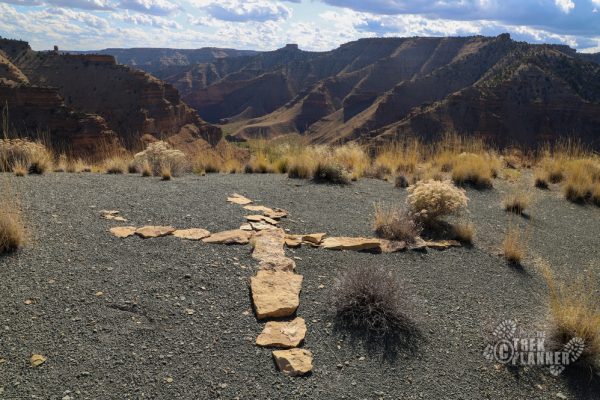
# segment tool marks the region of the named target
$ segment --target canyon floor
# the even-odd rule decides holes
[[[501,207],[502,194],[510,190],[508,182],[496,181],[493,191],[468,190],[470,218],[477,230],[474,246],[437,251],[378,254],[333,251],[306,247],[285,250],[288,257],[296,257],[297,272],[305,276],[297,315],[305,318],[308,330],[303,347],[314,352],[314,369],[308,377],[290,378],[277,371],[269,349],[259,348],[253,342],[264,326],[253,315],[247,280],[255,273],[256,261],[250,257],[250,246],[212,245],[169,237],[145,240],[135,237],[120,240],[109,233],[109,228],[121,225],[170,225],[181,228],[201,227],[214,232],[239,228],[247,211],[226,201],[228,195],[238,192],[265,206],[283,208],[291,214],[281,224],[292,233],[324,232],[336,236],[370,236],[374,202],[403,202],[407,192],[388,182],[364,179],[345,187],[314,184],[277,175],[187,175],[168,182],[133,175],[53,174],[19,178],[5,174],[20,198],[29,231],[29,243],[21,250],[0,260],[0,397],[8,399],[327,399],[505,399],[600,398],[599,381],[580,369],[554,378],[545,367],[511,369],[486,361],[482,354],[489,334],[503,319],[514,318],[531,330],[544,330],[548,325],[545,282],[535,267],[538,257],[550,262],[559,277],[571,277],[590,272],[596,277],[600,272],[600,208],[567,203],[556,188],[546,192],[530,188],[535,197],[528,219],[508,215]],[[350,266],[381,265],[398,274],[404,285],[409,305],[407,312],[421,329],[423,339],[413,352],[402,349],[395,355],[351,339],[350,335],[335,328],[330,296],[335,277]],[[529,254],[522,268],[511,267],[498,254],[510,220],[527,226]],[[129,221],[123,224],[99,218],[101,209],[118,210]],[[47,362],[35,368],[30,367],[31,354],[44,354]]]

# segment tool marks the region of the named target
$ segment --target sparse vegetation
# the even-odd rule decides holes
[[[508,194],[504,197],[503,204],[503,208],[507,211],[512,212],[518,214],[522,214],[529,205],[531,201],[531,196],[524,191],[520,190],[516,190]]]
[[[418,334],[418,329],[412,320],[407,316],[405,308],[404,290],[396,274],[381,267],[367,266],[349,268],[336,282],[333,293],[333,301],[338,322],[346,328],[366,332],[368,336],[375,338],[395,335],[412,336]]]
[[[104,161],[104,168],[107,174],[123,174],[127,171],[128,161],[126,158],[119,156],[114,156]]]
[[[178,176],[188,169],[188,163],[185,154],[181,151],[172,149],[168,143],[163,141],[158,141],[148,145],[148,147],[142,152],[135,154],[133,162],[137,169],[141,170],[143,165],[147,163],[150,165],[153,175],[160,176],[163,168],[169,168],[173,176]]]
[[[334,161],[329,160],[319,161],[314,172],[313,180],[318,183],[327,183],[344,185],[349,183],[350,177],[347,171],[339,164]]]
[[[0,254],[12,252],[21,247],[25,241],[25,230],[22,219],[21,211],[10,190],[10,188],[7,183],[4,183],[5,186],[0,194]]]
[[[422,228],[419,223],[415,221],[412,215],[405,208],[386,206],[380,203],[375,204],[375,215],[373,225],[374,232],[379,237],[390,240],[404,241],[410,243],[414,242],[416,237],[420,235]]]
[[[432,180],[424,182],[419,182],[408,188],[410,194],[407,198],[407,203],[411,212],[420,220],[426,222],[433,222],[442,217],[450,215],[457,215],[462,211],[466,209],[469,200],[464,190],[456,187],[449,181],[437,181]]]
[[[149,162],[147,161],[146,161],[142,163],[141,168],[141,175],[144,177],[148,177],[152,176],[152,168]]]
[[[591,276],[580,276],[570,283],[558,282],[555,277],[553,271],[547,263],[541,262],[541,270],[549,289],[549,308],[553,323],[552,338],[555,342],[557,349],[561,348],[574,338],[582,338],[585,344],[582,357],[576,362],[587,367],[600,368],[600,302],[595,277]]]
[[[461,222],[453,225],[454,238],[460,242],[469,244],[473,243],[474,238],[475,234],[475,228],[473,224],[468,222]]]
[[[526,252],[525,242],[526,240],[525,236],[518,227],[510,225],[502,245],[504,258],[511,264],[520,265],[522,261],[525,256]]]
[[[27,175],[28,171],[27,165],[20,161],[18,161],[13,164],[13,171],[16,176],[21,177]]]
[[[461,185],[467,184],[477,188],[488,188],[492,187],[495,171],[491,163],[491,159],[478,154],[466,153],[456,157],[452,171],[452,179],[456,184]]]
[[[164,166],[161,170],[161,180],[163,181],[167,181],[171,180],[172,176],[171,170],[169,166]]]
[[[31,141],[24,139],[0,139],[0,172],[12,172],[16,163],[20,166],[25,166],[29,174],[43,174],[50,168],[52,157],[48,149],[40,143]]]

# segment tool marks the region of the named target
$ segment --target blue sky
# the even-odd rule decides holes
[[[515,39],[538,43],[543,42],[567,44],[581,51],[600,52],[600,0],[186,0],[182,1],[162,0],[0,0],[0,36],[28,40],[36,50],[48,49],[56,44],[62,49],[91,50],[109,47],[154,47],[195,48],[209,46],[264,50],[276,49],[288,43],[298,43],[303,50],[329,50],[343,43],[363,37],[390,36],[438,36],[495,35],[508,31]]]

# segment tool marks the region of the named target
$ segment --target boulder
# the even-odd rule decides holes
[[[303,318],[296,318],[289,322],[275,322],[273,321],[267,322],[261,334],[257,337],[256,342],[257,346],[268,347],[291,348],[298,347],[304,339],[307,331],[305,322]]]
[[[321,244],[322,248],[333,250],[352,250],[356,251],[377,250],[381,249],[381,244],[380,239],[373,238],[351,237],[330,237],[323,240]]]
[[[135,232],[135,234],[145,239],[151,238],[155,238],[167,236],[172,234],[176,229],[170,226],[145,226],[141,228],[138,228]]]
[[[132,236],[136,233],[137,228],[132,226],[126,226],[124,227],[115,227],[110,229],[110,232],[115,236],[119,238],[126,238]]]
[[[202,238],[203,242],[213,244],[225,244],[229,245],[234,244],[244,245],[249,243],[252,236],[252,232],[239,229],[235,230],[226,231],[215,233],[203,239]]]
[[[190,228],[192,229],[177,230],[173,232],[173,236],[183,239],[197,241],[205,238],[211,235],[208,230],[197,228]]]
[[[299,296],[301,289],[303,277],[294,273],[276,270],[259,270],[256,275],[250,279],[251,292],[256,314],[259,319],[287,317],[293,314],[299,306]]]
[[[280,371],[289,376],[300,376],[305,375],[312,370],[312,353],[307,350],[294,348],[296,349],[282,350],[277,350],[273,351],[273,356],[275,360],[276,364]]]

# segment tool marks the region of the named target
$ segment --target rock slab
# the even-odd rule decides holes
[[[137,228],[132,226],[127,226],[123,227],[114,227],[110,229],[111,234],[119,238],[126,238],[132,236],[136,233]]]
[[[306,326],[304,318],[296,318],[289,322],[279,322],[271,321],[266,324],[261,334],[257,338],[255,343],[259,346],[268,347],[291,348],[298,347],[304,339],[306,334]]]
[[[259,270],[256,275],[250,279],[251,292],[256,314],[259,319],[287,317],[293,314],[299,306],[299,296],[301,289],[303,278],[302,276],[290,272],[275,270]]]
[[[213,244],[225,244],[230,245],[235,244],[244,245],[249,243],[252,236],[252,232],[247,231],[239,229],[235,230],[226,231],[215,233],[203,239],[202,238],[203,242]]]
[[[373,238],[351,237],[330,237],[324,239],[321,244],[322,248],[333,250],[352,250],[357,251],[376,250],[380,250],[381,243],[380,239]]]
[[[173,232],[173,236],[183,239],[197,241],[205,238],[211,235],[208,230],[197,228],[190,228],[192,229],[177,230]]]
[[[155,238],[167,236],[172,234],[176,229],[170,226],[145,226],[141,228],[138,228],[135,232],[135,234],[145,239],[151,238]]]
[[[305,375],[312,370],[312,353],[307,350],[294,348],[296,349],[284,350],[277,350],[273,351],[273,356],[280,371],[289,376],[300,376]]]

